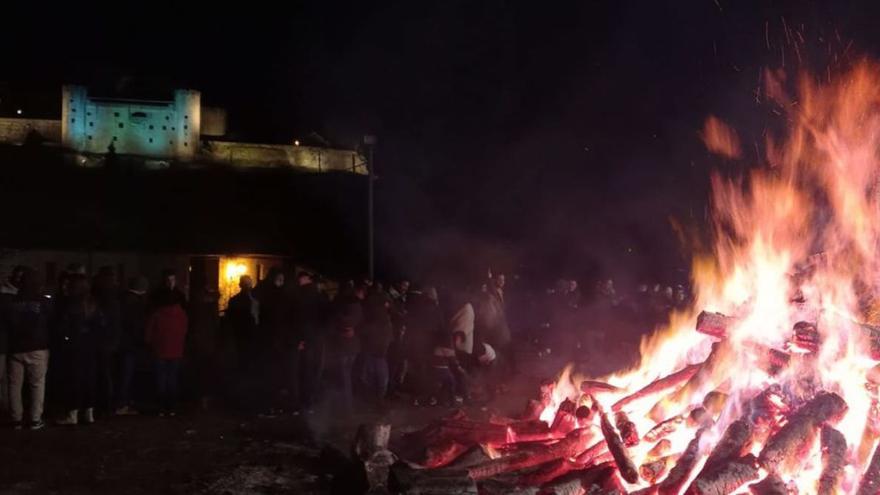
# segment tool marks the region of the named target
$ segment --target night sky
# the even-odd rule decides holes
[[[639,277],[667,276],[688,264],[678,251],[669,218],[698,227],[704,220],[708,174],[713,168],[736,169],[704,151],[697,135],[707,114],[715,114],[739,128],[745,143],[757,142],[773,112],[754,97],[760,71],[766,67],[823,72],[863,56],[880,54],[877,2],[833,1],[744,1],[722,0],[529,2],[450,0],[438,2],[295,2],[291,6],[247,4],[193,6],[136,4],[128,12],[117,6],[85,11],[46,6],[4,17],[0,33],[5,55],[0,70],[0,116],[23,106],[31,116],[57,113],[57,89],[63,81],[80,82],[121,94],[148,94],[186,85],[203,91],[203,103],[227,107],[233,137],[258,141],[287,142],[316,132],[337,146],[354,147],[364,133],[378,135],[379,219],[383,265],[389,270],[426,272],[429,261],[413,261],[417,252],[432,260],[467,246],[502,246],[518,253],[504,262],[557,273],[563,269],[583,273],[629,268]],[[809,47],[798,58],[785,44],[785,28],[801,30]]]

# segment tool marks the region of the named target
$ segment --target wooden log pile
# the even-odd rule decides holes
[[[584,380],[569,389],[576,395],[562,398],[553,381],[542,384],[538,398],[528,402],[525,412],[516,419],[495,416],[486,421],[473,420],[459,412],[402,437],[404,443],[419,446],[396,455],[409,466],[400,473],[399,493],[450,494],[586,494],[719,495],[750,492],[754,495],[792,495],[795,485],[793,478],[811,455],[822,471],[811,470],[816,494],[831,495],[855,488],[851,466],[867,466],[858,478],[858,494],[880,494],[880,453],[876,431],[880,431],[880,408],[874,400],[862,445],[848,445],[843,434],[835,428],[850,409],[844,398],[813,383],[791,384],[789,375],[812,363],[822,348],[822,333],[815,323],[799,322],[793,327],[783,350],[727,338],[738,321],[723,314],[703,312],[698,318],[696,330],[715,340],[706,361],[687,364],[646,384],[625,388],[600,380]],[[738,391],[731,384],[728,358],[742,352],[752,353],[766,377],[780,380],[761,390]],[[880,365],[866,377],[866,392],[876,400],[880,386]],[[880,330],[859,326],[864,333],[875,336],[880,350]],[[864,462],[857,464],[858,451],[868,449]]]

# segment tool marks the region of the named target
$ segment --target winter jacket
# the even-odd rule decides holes
[[[121,319],[119,342],[119,346],[120,350],[128,352],[134,351],[142,346],[144,339],[147,322],[148,305],[147,296],[129,290],[122,296],[121,313]]]
[[[51,311],[51,305],[48,300],[42,298],[36,299],[25,299],[18,297],[10,304],[7,321],[8,326],[9,354],[29,352],[39,350],[45,350],[49,348],[49,323]]]
[[[320,292],[315,284],[311,283],[296,288],[293,294],[291,313],[293,331],[295,338],[308,342],[318,340],[322,337],[322,332],[327,305],[327,300]]]
[[[184,352],[184,347],[188,324],[187,315],[179,304],[161,306],[154,310],[147,323],[145,335],[145,340],[158,359],[182,359]]]

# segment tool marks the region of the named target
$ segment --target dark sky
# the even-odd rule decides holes
[[[0,115],[25,101],[37,112],[45,111],[28,91],[54,91],[66,80],[130,91],[186,85],[202,90],[204,103],[228,107],[233,131],[242,138],[282,143],[315,131],[341,146],[353,146],[364,133],[377,134],[382,251],[389,257],[433,247],[437,239],[462,244],[482,242],[515,246],[526,256],[552,259],[548,271],[583,260],[652,266],[676,251],[668,217],[696,224],[702,220],[709,169],[728,166],[704,152],[696,134],[710,112],[740,126],[745,143],[761,135],[770,111],[753,97],[761,68],[782,66],[793,73],[804,67],[819,71],[859,54],[877,54],[877,2],[833,1],[718,0],[525,2],[458,0],[402,2],[293,2],[289,5],[254,4],[133,4],[126,12],[120,4],[91,10],[51,7],[3,17],[0,38],[4,51],[0,82],[13,97],[0,102]],[[785,26],[803,32],[807,48],[798,62],[785,43]]]

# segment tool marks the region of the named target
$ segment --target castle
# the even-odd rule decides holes
[[[357,151],[316,146],[302,146],[298,141],[285,145],[241,142],[224,139],[226,132],[226,113],[222,108],[202,107],[200,91],[188,89],[176,89],[171,100],[142,100],[98,97],[90,94],[85,86],[65,85],[62,89],[61,119],[0,118],[0,144],[21,144],[33,139],[60,146],[79,157],[77,162],[83,165],[100,163],[107,154],[140,157],[153,163],[188,162],[231,165],[237,167],[283,167],[312,172],[338,171],[366,174],[365,160]]]

